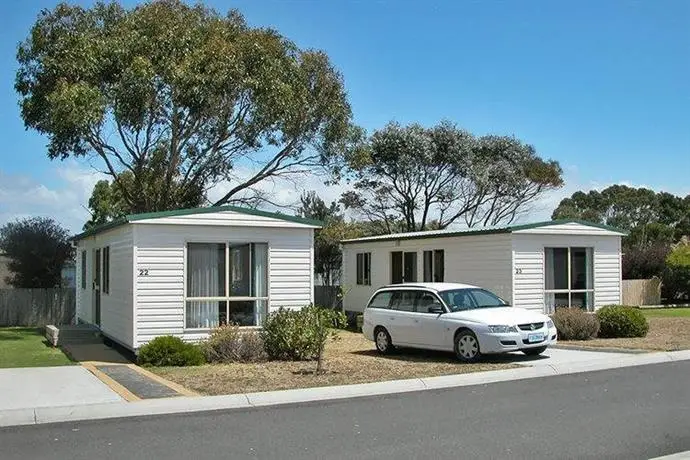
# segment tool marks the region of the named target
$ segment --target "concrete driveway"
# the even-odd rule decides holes
[[[586,351],[571,349],[548,348],[542,355],[534,357],[527,356],[521,353],[511,353],[506,356],[506,360],[520,365],[532,366],[555,365],[553,364],[563,365],[587,362],[617,361],[623,358],[627,358],[632,357],[630,353],[601,352],[595,351]]]
[[[124,401],[121,397],[82,366],[62,366],[55,367],[0,369],[0,410],[73,405],[103,403]]]

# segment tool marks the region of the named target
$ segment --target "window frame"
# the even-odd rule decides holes
[[[356,285],[371,286],[371,252],[357,252],[356,255]]]
[[[86,280],[87,276],[87,251],[82,249],[81,254],[80,268],[81,284],[81,288],[82,290],[86,290],[87,286]]]
[[[595,309],[595,277],[594,262],[595,252],[593,246],[545,246],[543,252],[544,280],[543,284],[544,290],[544,309],[547,314],[554,314],[557,307],[554,302],[553,308],[547,304],[546,296],[549,294],[568,294],[568,304],[566,308],[581,308],[572,305],[572,294],[583,294],[591,296],[591,302],[582,309],[588,312],[593,312]],[[567,249],[567,271],[568,289],[547,289],[546,283],[547,281],[547,271],[546,254],[549,249]],[[572,289],[572,249],[585,249],[586,253],[590,255],[589,263],[591,268],[591,288],[581,289]]]
[[[103,294],[110,295],[110,246],[106,246],[102,248],[101,255],[102,259],[101,268],[101,274],[102,278],[101,287],[101,291]]]
[[[215,328],[209,327],[187,327],[187,302],[192,301],[216,301],[225,303],[225,310],[226,318],[229,318],[230,312],[230,305],[232,302],[251,301],[264,301],[266,308],[264,313],[268,315],[270,308],[271,276],[270,260],[271,258],[271,245],[269,241],[260,241],[232,240],[207,238],[203,240],[184,240],[183,263],[183,316],[184,320],[183,327],[183,332],[208,332]],[[188,297],[188,248],[189,244],[222,244],[225,246],[224,257],[225,255],[224,286],[225,296],[201,297]],[[266,245],[266,296],[229,296],[230,288],[230,245],[240,245],[241,244],[261,244]],[[245,329],[259,329],[262,325],[255,325],[253,326],[239,326]],[[250,248],[250,267],[252,267],[253,260]]]
[[[429,250],[423,250],[423,254],[422,258],[423,262],[423,282],[444,282],[445,274],[445,249],[431,249]],[[440,253],[442,261],[439,265],[437,257]],[[430,262],[430,266],[427,268],[427,262]],[[429,278],[427,278],[427,274],[430,274]],[[427,260],[428,256],[430,260]]]

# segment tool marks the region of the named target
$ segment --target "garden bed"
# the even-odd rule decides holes
[[[223,364],[173,368],[152,368],[151,370],[165,378],[202,394],[213,395],[256,392],[289,389],[362,383],[391,380],[427,377],[512,368],[517,366],[507,363],[492,363],[464,364],[457,361],[453,354],[421,350],[401,350],[389,356],[378,355],[373,343],[368,341],[359,333],[340,331],[341,340],[327,343],[324,375],[313,375],[315,362],[270,361],[258,363]]]
[[[559,344],[568,345],[575,345],[579,347],[606,348],[617,348],[659,351],[672,351],[690,349],[690,308],[677,308],[673,309],[653,309],[643,311],[649,322],[649,331],[645,337],[635,338],[621,338],[607,339],[597,338],[585,341],[559,341]]]

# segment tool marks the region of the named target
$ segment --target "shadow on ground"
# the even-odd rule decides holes
[[[383,355],[374,349],[353,351],[352,354],[363,356],[369,356],[392,360],[414,362],[460,363],[461,363],[453,353],[440,351],[408,348],[399,348],[389,355]],[[529,356],[519,352],[514,353],[496,354],[483,356],[481,362],[499,364],[506,364],[537,361],[548,359],[547,355]]]

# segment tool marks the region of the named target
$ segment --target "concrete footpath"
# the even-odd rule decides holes
[[[119,402],[124,401],[119,395],[82,366],[61,366],[57,367],[19,368],[0,369],[0,414],[10,410],[33,408]]]
[[[10,426],[155,415],[252,408],[277,405],[294,404],[430,390],[553,376],[686,360],[690,360],[690,350],[673,352],[664,352],[634,355],[615,356],[610,359],[600,359],[590,362],[567,362],[517,368],[505,370],[361,384],[218,396],[187,396],[144,400],[132,403],[121,402],[54,407],[40,407],[0,411],[0,426]]]

